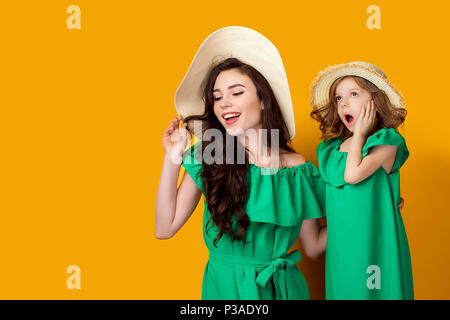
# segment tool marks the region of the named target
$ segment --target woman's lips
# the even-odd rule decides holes
[[[241,114],[240,112],[227,112],[223,114],[222,113],[222,117],[227,125],[230,125],[236,122],[239,118]],[[230,116],[232,117],[229,117]]]
[[[238,116],[236,116],[225,120],[226,124],[229,125],[233,124],[234,123],[239,120],[240,115]]]

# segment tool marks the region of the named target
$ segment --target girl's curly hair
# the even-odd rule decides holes
[[[320,130],[322,131],[322,135],[321,139],[325,141],[338,137],[341,137],[345,139],[351,136],[352,134],[340,119],[338,113],[337,104],[335,98],[336,89],[340,82],[347,78],[351,78],[357,83],[359,87],[368,91],[373,99],[375,108],[377,112],[375,125],[372,131],[367,135],[369,136],[383,128],[393,128],[397,129],[404,121],[407,113],[406,109],[393,107],[389,99],[386,94],[371,82],[359,76],[344,76],[335,80],[331,86],[329,92],[329,102],[324,106],[320,108],[314,108],[310,115],[314,119],[320,122]]]

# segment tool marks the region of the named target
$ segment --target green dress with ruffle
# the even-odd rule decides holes
[[[203,219],[203,234],[205,243],[209,251],[209,259],[205,267],[202,285],[202,299],[261,300],[309,299],[309,293],[307,284],[297,265],[301,258],[299,251],[287,252],[294,244],[299,234],[303,219],[314,219],[323,217],[325,185],[318,170],[310,161],[305,164],[278,169],[261,168],[251,164],[247,167],[246,175],[247,185],[247,200],[244,207],[250,221],[244,241],[233,240],[226,232],[216,243],[217,248],[212,244],[218,233],[218,229],[212,220],[208,225],[208,232],[206,232],[206,225],[211,216],[205,199]],[[200,175],[202,166],[201,157],[201,141],[183,153],[183,166],[205,196]],[[236,231],[237,220],[233,226]]]
[[[347,153],[339,150],[343,138],[337,138],[320,143],[317,148],[317,154],[320,172],[326,184],[327,246],[326,255],[326,299],[414,299],[413,280],[410,253],[407,237],[401,215],[397,206],[400,201],[400,177],[399,170],[410,155],[404,139],[394,128],[384,128],[369,137],[363,147],[362,158],[368,155],[372,147],[379,145],[392,145],[398,147],[394,164],[389,175],[381,165],[370,177],[356,184],[345,183],[344,176],[347,157]]]

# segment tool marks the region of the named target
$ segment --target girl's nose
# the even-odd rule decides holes
[[[348,106],[348,101],[346,99],[342,99],[341,102],[341,106],[344,106],[342,107],[347,106]]]

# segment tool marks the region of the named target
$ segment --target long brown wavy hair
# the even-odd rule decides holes
[[[208,164],[202,161],[201,179],[205,194],[205,198],[211,217],[205,226],[212,220],[218,228],[219,232],[213,243],[217,248],[216,242],[222,237],[224,232],[230,235],[233,240],[244,240],[246,231],[249,225],[249,218],[244,208],[247,197],[247,191],[246,172],[249,166],[248,157],[249,150],[244,146],[240,145],[245,151],[245,163],[240,165],[236,159],[239,142],[236,136],[229,135],[214,113],[214,98],[213,91],[216,79],[220,72],[231,69],[236,69],[250,78],[256,87],[259,100],[263,102],[264,108],[261,112],[261,127],[268,132],[266,145],[269,152],[271,145],[271,129],[279,129],[279,148],[292,152],[296,152],[291,144],[289,132],[282,115],[278,102],[270,85],[261,73],[251,66],[235,58],[229,58],[212,65],[202,84],[202,96],[205,106],[203,115],[192,115],[185,118],[184,122],[188,123],[187,128],[191,134],[195,133],[188,122],[195,120],[202,120],[202,138],[206,130],[213,129],[219,129],[224,140],[222,153],[223,159],[227,159],[221,163]],[[214,142],[201,139],[201,151]],[[233,156],[227,155],[226,151],[229,144],[228,149],[234,148]],[[233,229],[233,225],[237,218],[238,230]],[[211,155],[215,156],[215,148]]]
[[[335,80],[331,86],[329,92],[329,102],[321,108],[316,108],[310,114],[312,118],[320,122],[320,130],[322,131],[322,135],[321,139],[325,141],[338,137],[341,137],[345,139],[351,136],[351,132],[339,118],[337,105],[335,98],[336,88],[341,81],[347,78],[351,78],[362,88],[369,91],[374,102],[375,110],[377,111],[376,118],[376,122],[373,129],[368,135],[368,137],[383,128],[393,128],[397,129],[404,121],[407,113],[406,109],[393,107],[385,93],[377,87],[371,82],[359,76],[344,76]]]

